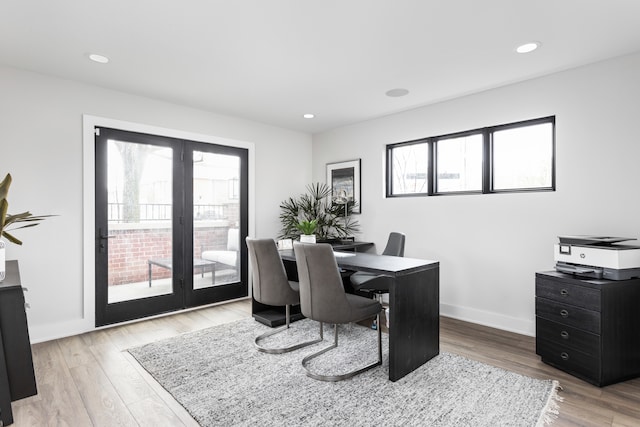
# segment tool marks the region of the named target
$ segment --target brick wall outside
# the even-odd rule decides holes
[[[149,259],[171,259],[171,230],[167,228],[136,229],[110,230],[109,234],[114,236],[108,240],[109,248],[109,286],[147,281],[148,277]],[[198,258],[202,250],[226,250],[228,227],[224,227],[198,227],[194,233],[194,257]],[[152,270],[153,279],[172,277],[170,270],[153,265]]]

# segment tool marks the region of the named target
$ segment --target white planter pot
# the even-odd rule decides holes
[[[5,252],[6,250],[4,242],[0,240],[0,282],[1,282],[5,279],[6,266],[5,259],[6,261]]]
[[[303,243],[316,243],[316,236],[314,235],[301,235],[300,238],[300,242]]]

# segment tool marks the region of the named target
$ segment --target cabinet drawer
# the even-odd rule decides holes
[[[542,339],[536,339],[536,352],[541,356],[543,361],[552,365],[560,369],[576,375],[590,379],[598,383],[600,380],[600,367],[598,358],[588,355],[576,350],[562,345]]]
[[[600,313],[595,311],[588,310],[568,304],[537,297],[536,300],[536,315],[543,318],[565,325],[570,326],[600,335]]]
[[[601,296],[599,290],[573,284],[558,280],[552,280],[538,277],[536,280],[536,296],[556,301],[565,303],[595,311],[600,311],[601,303]]]
[[[540,317],[536,317],[536,337],[548,341],[573,349],[594,357],[600,358],[600,336],[583,330],[551,321]]]

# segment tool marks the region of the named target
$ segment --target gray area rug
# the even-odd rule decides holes
[[[336,383],[320,382],[307,377],[301,365],[301,358],[330,344],[333,339],[333,328],[325,325],[325,342],[289,353],[276,355],[259,352],[253,346],[254,337],[269,329],[251,318],[238,321],[175,337],[128,350],[149,373],[203,426],[271,426],[280,425],[303,426],[338,425],[361,426],[539,426],[552,422],[557,412],[556,381],[534,379],[448,353],[442,353],[396,383],[388,380],[387,336],[383,334],[384,364],[349,380]],[[343,373],[376,360],[376,331],[357,325],[344,325],[339,328],[340,347],[316,359],[310,368],[315,372],[329,374]],[[310,339],[318,335],[318,324],[306,319],[293,323],[290,329],[265,341],[265,345],[274,347],[300,340]]]

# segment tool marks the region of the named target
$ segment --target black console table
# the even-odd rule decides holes
[[[11,407],[11,402],[20,399],[37,394],[36,381],[33,366],[32,356],[25,309],[25,301],[19,273],[18,261],[6,261],[6,276],[3,282],[0,282],[0,407],[1,411],[0,416],[5,426],[14,422]]]
[[[536,353],[541,356],[542,361],[597,386],[604,386],[640,376],[640,279],[619,281],[591,279],[581,279],[568,274],[552,271],[536,273]]]

